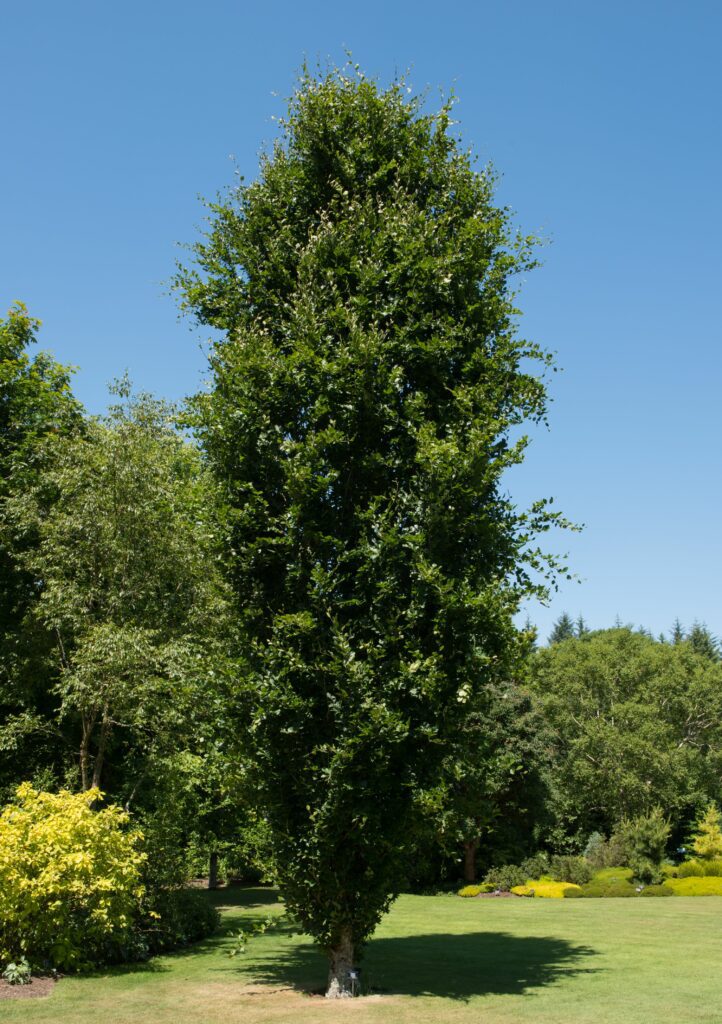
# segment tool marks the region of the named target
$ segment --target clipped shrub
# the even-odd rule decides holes
[[[568,891],[573,889],[581,891],[580,887],[567,882],[560,881],[540,880],[529,880],[525,885],[512,887],[511,891],[516,895],[531,896],[538,898],[549,898],[560,899],[565,897]]]
[[[679,870],[679,866],[675,865],[671,863],[664,863],[661,868],[663,877],[665,878],[673,878],[678,877]]]
[[[510,891],[513,886],[525,885],[527,877],[526,873],[522,871],[521,867],[514,865],[505,865],[500,867],[494,867],[489,870],[485,876],[484,882],[490,884],[493,890],[504,891]]]
[[[591,898],[608,898],[633,897],[638,895],[637,889],[632,883],[631,877],[632,873],[630,868],[606,868],[597,872],[591,881],[581,887],[581,896]]]
[[[480,883],[482,884],[467,885],[458,891],[458,895],[462,897],[474,897],[484,893],[488,893],[494,890],[494,886],[487,883]]]
[[[97,789],[80,794],[40,792],[27,782],[18,788],[15,800],[0,813],[0,961],[10,961],[25,956],[32,964],[45,962],[68,971],[101,962],[112,943],[122,944],[129,935],[143,895],[140,877],[144,856],[138,849],[140,835],[128,829],[129,816],[118,807],[109,806],[97,811],[90,809],[102,796]]]
[[[644,887],[639,895],[643,897],[665,897],[675,895],[674,891],[670,888],[663,884],[657,884]]]
[[[669,879],[662,884],[668,888],[676,895],[683,896],[722,896],[722,878],[713,876],[705,877],[692,877]]]
[[[515,895],[532,898],[534,897],[535,893],[534,889],[531,884],[525,885],[514,886],[511,890]]]
[[[558,882],[568,882],[581,886],[592,880],[593,871],[588,861],[583,857],[567,855],[559,855],[552,858],[550,869],[551,877]]]

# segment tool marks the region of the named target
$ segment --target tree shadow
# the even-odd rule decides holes
[[[573,944],[563,939],[551,936],[522,937],[502,932],[477,932],[466,934],[429,934],[370,940],[362,966],[362,990],[367,993],[382,993],[437,997],[465,1001],[474,996],[497,994],[519,995],[554,983],[562,978],[595,972],[598,968],[584,966],[596,953],[592,948]],[[255,980],[264,984],[315,992],[325,979],[326,961],[313,945],[305,943],[254,956],[252,972]]]

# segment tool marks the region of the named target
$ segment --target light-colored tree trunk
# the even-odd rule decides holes
[[[478,839],[464,841],[464,878],[465,882],[470,883],[476,882],[476,854],[478,849],[479,843]]]
[[[326,998],[332,999],[349,997],[353,996],[351,974],[354,967],[354,945],[352,931],[350,926],[343,926],[340,931],[337,944],[330,950],[329,955],[330,965]]]

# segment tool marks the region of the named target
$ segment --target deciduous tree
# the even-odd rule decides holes
[[[544,352],[517,334],[513,279],[534,264],[533,240],[515,233],[508,212],[495,204],[492,171],[477,171],[453,132],[450,103],[432,116],[400,81],[385,90],[352,69],[302,75],[279,141],[262,163],[260,176],[211,205],[211,230],[195,248],[196,265],[178,274],[184,304],[200,321],[223,332],[212,353],[212,387],[198,402],[199,430],[205,451],[235,514],[230,566],[251,669],[238,686],[237,707],[248,723],[249,771],[272,830],[281,885],[288,905],[330,956],[329,996],[349,993],[349,975],[366,941],[402,884],[416,791],[436,782],[447,738],[456,728],[473,694],[504,678],[518,638],[511,620],[521,597],[542,586],[534,574],[548,568],[532,539],[555,519],[543,501],[524,514],[515,509],[502,486],[503,471],[521,461],[527,441],[517,428],[545,417]]]

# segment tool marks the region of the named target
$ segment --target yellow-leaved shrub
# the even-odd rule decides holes
[[[62,791],[56,794],[36,790],[27,782],[18,788],[14,802],[6,806],[0,815],[0,962],[25,955],[31,963],[48,962],[61,969],[76,969],[105,959],[112,944],[121,940],[131,927],[143,892],[139,877],[145,855],[138,850],[140,834],[128,829],[129,816],[116,805],[93,810],[102,796],[97,789],[78,794]]]
[[[528,880],[526,885],[512,887],[511,892],[517,895],[524,896],[530,896],[538,898],[563,898],[570,892],[581,893],[581,888],[573,883],[552,881],[553,880]]]
[[[675,895],[684,896],[722,896],[722,877],[692,877],[667,879],[662,885],[672,890]]]

